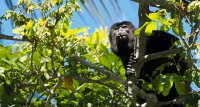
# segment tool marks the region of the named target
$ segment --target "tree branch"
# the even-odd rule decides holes
[[[71,58],[79,62],[80,62],[84,65],[86,66],[94,69],[101,72],[102,73],[107,75],[112,79],[119,82],[119,83],[124,84],[124,81],[120,78],[116,76],[110,72],[106,70],[105,69],[92,64],[77,56],[74,56]],[[153,97],[155,97],[155,95],[153,94],[146,94],[146,92],[135,85],[135,84],[131,84],[132,91],[137,95],[135,96],[138,96],[146,100],[147,100],[147,102],[155,101],[151,99],[156,99],[157,102],[157,99]],[[102,83],[108,79],[106,78],[98,80],[85,79],[81,78],[74,78],[76,79],[83,82],[94,83],[99,83],[104,85],[106,85]],[[134,99],[134,97],[131,97],[133,96],[129,94],[131,93],[126,93],[126,96],[128,96],[128,98]],[[126,85],[128,84],[126,83],[125,83]]]
[[[36,88],[34,88],[34,90],[32,94],[31,93],[31,97],[27,100],[26,105],[27,106],[29,107],[34,96],[36,91]]]
[[[96,80],[85,78],[79,78],[73,77],[76,79],[83,82],[94,83],[102,83],[110,80],[110,78],[104,78]]]
[[[138,96],[139,97],[146,100],[147,102],[147,107],[153,107],[153,104],[154,106],[157,102],[157,98],[156,95],[151,93],[149,94],[148,94],[143,90],[138,87],[134,84],[129,84],[129,86],[132,90],[132,93],[133,91],[135,96],[132,97],[134,97]]]
[[[117,90],[119,93],[124,94],[127,98],[132,99],[134,99],[128,95],[128,93],[122,91],[118,88],[114,86],[109,84],[106,84],[103,82],[108,81],[108,78],[104,78],[99,80],[95,80],[83,78],[79,78],[74,76],[74,80],[75,79],[82,82],[87,83],[96,83],[109,87],[109,88]],[[122,84],[123,84],[123,83],[122,82]]]
[[[150,104],[154,105],[157,101],[157,99],[155,95],[147,94],[146,95],[145,91],[139,88],[135,85],[135,83],[140,74],[141,69],[144,64],[144,61],[138,61],[135,63],[133,63],[132,67],[133,71],[136,71],[131,75],[127,76],[127,82],[128,86],[127,90],[131,97],[132,96],[134,98],[137,96],[139,96],[147,101],[148,104]],[[137,40],[135,49],[136,53],[135,52],[136,59],[139,59],[145,55],[146,45],[146,39],[147,37],[143,30],[142,32],[141,30],[140,36]],[[146,15],[147,14],[150,12],[149,9],[149,4],[145,2],[149,0],[141,0],[139,4],[138,16],[139,18],[139,25],[140,27],[144,25],[145,22],[149,20]],[[151,102],[154,101],[156,102]]]
[[[104,85],[113,89],[117,89],[119,92],[123,94],[128,98],[132,99],[133,98],[129,96],[128,93],[124,92],[117,88],[111,85],[107,84],[106,84],[103,82],[110,80],[108,78],[104,78],[99,80],[95,80],[83,78],[80,78],[74,77],[76,80],[87,83],[98,83],[102,85]],[[122,84],[123,84],[123,83],[122,82]]]
[[[49,96],[47,98],[46,102],[45,107],[50,107],[50,103],[53,97],[55,90],[59,87],[62,82],[62,78],[60,74],[58,74],[58,81],[49,92]]]
[[[124,83],[124,80],[123,79],[116,76],[111,72],[103,68],[90,63],[81,58],[77,56],[72,56],[71,58],[78,62],[82,62],[81,63],[86,66],[94,69],[101,72],[102,73],[108,76],[108,78],[112,78],[111,79],[119,82],[120,83]]]
[[[27,39],[29,38],[27,38],[22,36],[9,36],[4,34],[0,34],[0,39],[12,40],[19,41],[31,41]]]
[[[179,48],[177,48],[164,51],[151,54],[147,55],[146,55],[140,59],[138,60],[141,61],[146,62],[152,60],[160,58],[165,57],[170,54],[177,54],[182,52],[185,50],[181,47]]]
[[[173,4],[168,4],[170,3],[166,0],[131,0],[138,3],[144,2],[154,7],[162,8],[168,10],[172,10],[174,8]]]

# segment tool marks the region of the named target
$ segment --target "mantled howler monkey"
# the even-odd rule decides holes
[[[125,68],[127,68],[128,61],[130,56],[134,51],[134,46],[136,42],[136,37],[134,37],[133,33],[135,29],[133,25],[129,22],[128,21],[124,21],[120,23],[115,23],[115,24],[111,26],[109,35],[109,39],[111,44],[111,48],[112,52],[113,52],[118,56],[120,57]]]
[[[128,65],[128,61],[129,61],[131,56],[134,51],[134,47],[136,46],[136,42],[137,38],[133,35],[135,29],[131,22],[125,21],[117,23],[116,23],[111,26],[109,34],[109,38],[111,45],[111,49],[121,60],[125,69],[129,69],[130,65]],[[169,58],[165,57],[160,58],[146,62],[142,68],[141,71],[139,79],[143,79],[147,82],[151,82],[151,80],[158,76],[160,72],[163,74],[170,73],[175,73],[179,75],[183,75],[187,67],[187,66],[184,59],[179,56],[181,56],[180,54],[176,54],[173,58]],[[172,48],[176,48],[176,46],[174,46],[175,41],[176,41],[180,40],[175,36],[166,32],[160,30],[156,30],[152,32],[151,36],[147,36],[146,46],[146,50],[145,55],[163,51],[168,50]],[[174,99],[174,98],[178,96],[178,94],[174,86],[173,86],[170,91],[168,95],[169,96],[164,96],[161,94],[157,94],[158,101],[170,101]],[[158,71],[157,72],[157,68],[164,64],[168,64],[168,65],[163,67],[162,71]],[[181,65],[179,71],[176,66],[177,64]],[[126,77],[131,74],[126,72]],[[141,84],[138,85],[141,86]]]

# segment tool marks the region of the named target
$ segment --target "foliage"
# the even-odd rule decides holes
[[[165,95],[166,97],[174,84],[177,91],[179,95],[184,95],[186,94],[188,90],[187,88],[192,81],[199,87],[200,82],[199,79],[200,76],[199,73],[200,72],[196,64],[198,59],[197,60],[194,56],[199,55],[199,47],[198,40],[199,32],[200,24],[199,26],[200,12],[199,14],[200,9],[199,6],[200,2],[197,0],[195,0],[187,4],[178,0],[178,1],[173,0],[169,0],[169,3],[173,5],[175,9],[170,11],[170,12],[165,9],[159,9],[154,12],[151,13],[146,15],[149,19],[149,21],[145,22],[141,27],[137,29],[134,33],[136,36],[139,36],[142,29],[145,29],[145,32],[149,37],[153,30],[159,30],[168,31],[172,30],[173,33],[177,35],[181,39],[178,44],[174,44],[185,48],[185,50],[187,50],[186,56],[190,69],[188,69],[186,73],[182,76],[175,74],[168,74],[170,73],[164,74],[160,73],[159,76],[158,76],[149,83],[142,81],[143,83],[142,87],[147,91],[152,91],[152,90],[159,94]],[[190,32],[188,34],[184,29],[184,24],[188,24],[191,28]],[[161,71],[162,71],[163,67],[168,65],[162,65],[156,70]],[[198,101],[194,101],[190,103],[186,106],[191,106],[191,104]],[[180,69],[179,65],[176,65],[178,70],[181,70]],[[196,49],[198,50],[194,52],[192,49]],[[186,82],[183,81],[188,81]]]
[[[78,56],[87,60],[86,61],[114,72],[113,73],[124,78],[124,70],[121,66],[121,63],[117,57],[106,49],[109,47],[106,33],[106,29],[101,28],[97,30],[90,36],[87,35],[87,28],[80,28],[70,29],[71,21],[71,16],[73,11],[79,11],[80,9],[76,2],[73,0],[68,1],[56,0],[50,2],[46,0],[40,5],[31,1],[23,0],[19,0],[16,9],[20,9],[20,13],[10,10],[1,18],[6,20],[12,17],[14,21],[15,28],[13,29],[13,33],[18,34],[28,39],[28,42],[18,43],[12,46],[0,47],[0,72],[1,85],[0,99],[2,106],[9,106],[7,105],[20,106],[25,105],[40,106],[49,105],[50,101],[58,106],[65,105],[80,105],[84,106],[92,104],[93,105],[110,105],[124,96],[119,94],[114,94],[116,90],[112,87],[121,87],[118,89],[124,90],[122,84],[114,83],[112,79],[107,79],[107,83],[91,83],[88,80],[94,81],[107,78],[105,74],[101,73],[94,69],[86,67],[72,58],[74,56]],[[39,10],[42,16],[42,17],[38,19],[30,18],[29,15],[35,10]],[[111,85],[111,87],[106,87],[106,85]],[[21,8],[25,6],[25,10]]]
[[[61,106],[125,106],[131,106],[132,102],[131,98],[129,98],[125,92],[124,85],[121,80],[125,80],[124,71],[120,60],[112,53],[108,49],[109,47],[107,33],[107,28],[98,28],[91,36],[87,34],[87,27],[71,29],[70,26],[72,22],[71,17],[74,11],[80,11],[80,8],[75,0],[52,0],[52,2],[48,0],[44,0],[40,5],[30,0],[18,0],[18,4],[15,8],[15,10],[10,10],[0,18],[7,20],[12,17],[14,24],[13,33],[17,34],[25,38],[26,42],[22,42],[9,46],[4,47],[0,44],[0,103],[3,106],[48,106],[52,105]],[[160,75],[151,83],[143,83],[147,90],[154,90],[167,96],[174,82],[179,94],[185,94],[184,85],[186,84],[181,84],[182,80],[194,81],[199,86],[199,72],[193,73],[194,69],[190,69],[188,76],[182,77],[172,74]],[[177,35],[184,31],[179,27],[183,24],[179,20],[179,15],[172,14],[175,16],[166,18],[167,14],[166,10],[161,10],[147,15],[151,21],[147,22],[143,27],[138,29],[135,33],[139,36],[141,29],[145,28],[145,33],[150,34],[155,29],[159,28],[166,31],[172,29]],[[193,2],[188,6],[188,12],[197,12],[198,5]],[[33,11],[39,11],[41,17],[37,19],[29,17]],[[191,19],[194,23],[198,17],[192,15]],[[185,32],[183,36],[187,36]],[[157,88],[152,88],[153,85]],[[82,2],[85,0],[79,0]]]

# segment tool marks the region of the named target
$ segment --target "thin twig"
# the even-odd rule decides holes
[[[62,78],[60,74],[58,74],[58,81],[49,92],[49,96],[47,98],[46,102],[45,107],[50,107],[50,103],[53,97],[55,90],[59,87],[62,82]]]
[[[179,18],[179,26],[178,24],[179,30],[179,34],[183,42],[187,49],[187,58],[189,59],[190,63],[190,65],[191,63],[193,67],[196,71],[200,72],[200,69],[198,68],[196,64],[193,60],[191,55],[191,51],[190,47],[183,37],[182,33],[182,29],[180,24],[182,20],[182,17],[183,16],[179,15],[181,18]]]
[[[89,79],[77,78],[75,77],[76,80],[86,83],[97,83],[108,87],[112,89],[115,89],[122,94],[123,94],[128,98],[132,99],[133,98],[129,96],[128,93],[122,91],[116,87],[112,85],[106,84],[105,84],[103,79],[99,80],[93,80]],[[103,81],[102,82],[102,80],[103,80]]]
[[[29,99],[27,103],[27,106],[30,106],[31,101],[34,95],[35,95],[36,89],[37,88],[34,88],[34,92],[32,93],[30,98]]]

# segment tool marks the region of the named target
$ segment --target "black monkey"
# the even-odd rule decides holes
[[[109,39],[111,44],[111,48],[112,52],[113,52],[118,56],[120,57],[124,67],[127,69],[131,69],[131,65],[128,64],[128,63],[134,52],[134,47],[136,42],[136,38],[133,34],[133,33],[135,29],[133,25],[131,25],[133,24],[127,21],[124,21],[120,23],[115,23],[115,24],[111,26],[109,35]],[[128,74],[126,71],[126,76],[128,76]]]
[[[129,62],[130,58],[133,58],[130,60],[134,60],[133,56],[132,56],[135,51],[134,50],[136,45],[136,41],[137,39],[133,34],[135,30],[135,29],[131,22],[125,21],[117,23],[116,23],[112,25],[110,29],[109,38],[111,45],[111,49],[121,60],[123,64],[123,65],[126,69],[126,77],[128,77],[129,73],[127,73],[127,70],[132,68],[128,68],[131,67],[128,62]],[[179,60],[181,59],[180,54],[178,54],[174,56],[174,58],[169,58],[165,57],[149,61],[145,63],[141,70],[141,73],[139,78],[144,80],[147,82],[151,82],[152,79],[156,77],[156,75],[159,75],[159,71],[157,71],[157,68],[163,64],[171,63],[173,63],[163,68],[162,74],[171,73],[176,73],[182,76],[187,68],[187,65],[184,60]],[[175,36],[166,32],[160,30],[156,30],[152,32],[151,36],[147,37],[146,47],[146,51],[145,53],[146,55],[171,49],[172,48],[176,48],[176,46],[174,46],[175,41],[176,41],[180,40]],[[162,94],[157,95],[158,99],[158,101],[169,101],[173,99],[179,95],[176,91],[175,87],[173,86],[170,91],[169,95],[165,96],[161,95]],[[177,70],[176,64],[178,63],[179,64],[181,69]]]

